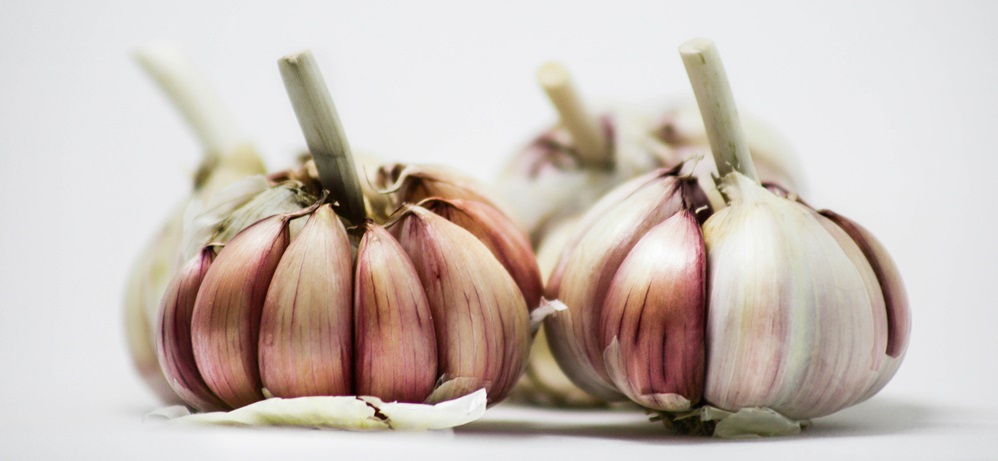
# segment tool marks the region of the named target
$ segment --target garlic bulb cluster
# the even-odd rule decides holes
[[[546,297],[559,299],[569,308],[548,318],[545,327],[552,353],[573,383],[602,400],[630,400],[678,421],[707,406],[731,412],[747,411],[799,421],[824,416],[867,399],[881,389],[895,373],[906,351],[911,317],[899,272],[883,246],[863,227],[831,211],[816,211],[777,187],[768,190],[759,183],[714,43],[699,38],[680,47],[703,116],[708,138],[719,169],[718,188],[727,206],[711,212],[695,179],[664,170],[631,181],[609,193],[585,215],[548,281]],[[758,430],[749,423],[746,434]]]
[[[157,341],[158,358],[172,388],[188,405],[203,411],[238,409],[269,397],[368,395],[387,401],[434,403],[457,398],[484,388],[490,404],[505,398],[525,367],[531,339],[530,315],[542,296],[539,272],[526,235],[463,175],[433,167],[390,165],[383,168],[382,182],[394,185],[374,197],[365,197],[334,109],[312,56],[307,52],[280,60],[282,75],[315,162],[315,170],[304,169],[311,179],[285,182],[329,191],[308,207],[264,216],[220,246],[208,240],[175,276],[161,303]]]
[[[264,168],[258,154],[244,139],[217,96],[191,62],[177,47],[163,42],[142,47],[136,54],[137,61],[155,80],[181,113],[201,142],[204,150],[204,157],[193,178],[192,200],[206,200],[220,190],[238,179],[263,173]],[[166,222],[138,258],[130,273],[124,300],[124,320],[129,350],[133,363],[144,381],[163,402],[178,402],[178,398],[170,388],[157,363],[153,330],[157,308],[172,275],[179,267],[182,261],[178,255],[183,240],[186,205],[171,210]]]

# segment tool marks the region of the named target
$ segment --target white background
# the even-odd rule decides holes
[[[998,459],[998,371],[998,306],[994,296],[998,266],[995,234],[998,104],[998,2],[711,2],[493,2],[283,2],[271,4],[175,0],[153,4],[121,1],[62,2],[6,0],[0,8],[0,423],[0,459],[121,459],[304,457],[324,459],[391,456],[463,458],[550,457],[740,457],[745,459],[802,458]],[[177,433],[141,425],[142,415],[158,405],[133,372],[125,351],[121,310],[123,282],[135,256],[188,188],[188,174],[200,156],[197,142],[152,83],[131,60],[130,50],[152,38],[183,42],[272,167],[284,166],[303,143],[275,64],[280,56],[310,46],[320,61],[353,147],[406,161],[448,163],[490,180],[508,155],[555,117],[532,77],[537,66],[550,58],[564,61],[588,98],[637,102],[691,94],[676,47],[692,36],[712,37],[719,44],[739,105],[778,126],[800,152],[813,204],[842,212],[872,230],[889,247],[907,282],[915,322],[907,360],[891,384],[873,400],[822,420],[798,438],[748,442],[726,442],[669,436],[637,414],[599,415],[525,410],[499,405],[481,422],[453,433],[376,435],[306,431],[209,430]]]

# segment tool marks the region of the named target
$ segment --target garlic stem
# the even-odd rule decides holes
[[[279,61],[279,68],[290,100],[312,156],[315,161],[321,183],[329,190],[331,199],[339,203],[338,213],[354,225],[361,225],[366,215],[360,181],[357,175],[349,145],[334,105],[315,58],[308,49],[299,53],[283,57]]]
[[[682,44],[679,49],[698,103],[719,176],[723,177],[733,171],[737,171],[757,182],[758,178],[750,154],[747,141],[724,68],[715,44],[710,39],[696,38]]]
[[[612,164],[611,153],[608,148],[608,143],[596,118],[589,113],[574,86],[567,70],[558,62],[549,62],[542,65],[537,72],[537,80],[558,112],[562,124],[571,135],[577,152],[581,161],[584,165],[604,168]]]
[[[195,133],[204,149],[203,164],[210,164],[232,151],[245,140],[231,115],[226,109],[220,98],[191,60],[176,44],[164,42],[155,42],[143,46],[135,51],[135,58],[141,66],[155,81],[185,119],[188,125]]]

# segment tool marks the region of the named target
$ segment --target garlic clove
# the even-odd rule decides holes
[[[820,210],[819,213],[833,222],[844,231],[856,243],[871,266],[883,295],[886,310],[887,336],[885,355],[876,380],[858,400],[865,400],[877,393],[894,376],[904,357],[910,336],[911,322],[910,308],[905,288],[897,266],[883,245],[868,230],[851,220],[829,210]]]
[[[369,222],[358,248],[356,270],[356,289],[354,297],[356,344],[356,395],[377,395],[383,400],[416,403],[423,402],[434,389],[438,376],[436,335],[429,303],[415,268],[401,246],[389,232],[379,225]]]
[[[884,247],[868,230],[851,220],[829,210],[820,210],[819,213],[832,221],[849,235],[857,244],[872,267],[884,295],[887,312],[888,330],[887,355],[896,358],[902,356],[906,350],[909,338],[911,325],[910,313],[907,295],[897,266]]]
[[[605,360],[610,379],[628,398],[648,408],[667,411],[684,411],[700,400],[704,378],[704,333],[706,286],[706,258],[702,235],[694,214],[686,209],[681,211],[652,228],[638,241],[617,270],[606,294],[600,321]]]
[[[500,402],[505,397],[524,369],[530,344],[530,332],[528,310],[520,289],[493,254],[471,233],[420,206],[409,206],[390,229],[412,261],[428,299],[437,336],[440,371],[445,381],[468,380],[485,384],[490,403]],[[434,401],[455,398],[467,390],[467,386],[455,385],[455,391],[446,393],[434,392]]]
[[[200,411],[212,411],[225,410],[229,407],[215,395],[204,381],[197,367],[192,346],[191,323],[196,297],[205,275],[215,256],[214,248],[205,247],[200,254],[193,258],[184,265],[173,279],[165,292],[159,312],[156,340],[157,358],[163,373],[172,389],[184,402]]]
[[[878,327],[887,323],[878,319],[877,299],[868,292],[872,269],[856,264],[858,247],[842,247],[842,239],[830,234],[817,213],[798,203],[774,195],[736,171],[722,178],[721,191],[730,200],[730,206],[715,213],[703,226],[709,266],[709,299],[707,323],[707,369],[704,399],[721,408],[731,410],[747,407],[768,407],[790,418],[805,419],[826,415],[855,403],[857,388],[867,389],[880,362],[877,350]]]
[[[259,366],[261,382],[271,395],[281,397],[296,397],[314,395],[352,395],[353,326],[352,305],[352,251],[345,228],[329,205],[323,205],[310,215],[300,234],[290,244],[282,256],[269,283],[259,325]]]
[[[205,277],[197,296],[192,321],[193,346],[198,367],[207,384],[218,397],[233,408],[238,408],[263,398],[260,374],[258,367],[258,342],[261,313],[269,284],[280,259],[289,243],[288,218],[281,214],[260,221],[237,234],[220,252]]]
[[[468,200],[459,200],[427,199],[419,204],[423,207],[468,231],[487,247],[514,279],[519,287],[530,310],[537,308],[540,304],[543,288],[538,264],[524,231],[511,220],[495,208],[485,203]]]
[[[553,354],[568,377],[584,391],[608,401],[619,400],[623,398],[612,384],[605,368],[599,332],[600,312],[605,296],[616,270],[635,244],[648,230],[690,204],[686,187],[695,187],[695,183],[675,176],[672,171],[661,171],[638,178],[600,200],[582,219],[577,237],[569,244],[548,282],[547,298],[558,299],[568,306],[568,310],[552,315],[545,323],[545,329]]]

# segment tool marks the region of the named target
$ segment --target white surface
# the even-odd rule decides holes
[[[742,459],[807,458],[998,459],[998,370],[998,307],[993,294],[998,269],[993,198],[998,160],[992,140],[998,121],[998,3],[988,2],[730,2],[620,2],[599,6],[573,3],[505,2],[473,6],[460,2],[365,2],[337,5],[291,1],[268,6],[239,2],[62,2],[13,0],[0,7],[0,289],[0,459],[147,459],[228,457],[263,458],[270,453],[324,459],[396,453],[412,457],[485,458],[570,456],[738,456]],[[130,50],[149,39],[166,38],[184,42],[273,167],[285,165],[303,142],[277,72],[278,57],[310,46],[320,60],[353,147],[401,160],[450,163],[488,179],[506,156],[555,116],[533,79],[535,68],[546,59],[562,59],[588,97],[636,102],[691,94],[676,47],[692,36],[711,36],[720,46],[739,105],[778,126],[799,149],[810,184],[809,202],[848,215],[872,230],[892,252],[906,279],[913,308],[913,337],[907,360],[891,384],[869,402],[821,420],[800,438],[752,442],[724,442],[668,436],[635,414],[550,413],[499,406],[478,423],[452,434],[351,434],[287,430],[164,431],[140,424],[143,414],[157,405],[132,372],[124,348],[120,305],[126,271],[169,208],[186,193],[186,174],[200,155],[193,136],[131,59]]]

